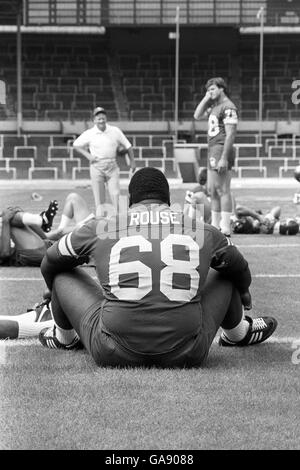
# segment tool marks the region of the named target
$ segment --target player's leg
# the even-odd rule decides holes
[[[68,349],[76,349],[83,344],[90,351],[91,336],[95,327],[95,323],[93,320],[85,322],[85,327],[81,327],[83,319],[89,319],[89,315],[92,315],[97,308],[100,310],[103,299],[104,299],[102,290],[97,282],[88,274],[81,269],[81,267],[69,272],[58,274],[55,278],[52,290],[51,305],[53,317],[55,324],[54,328],[49,329],[41,333],[40,340],[43,345],[49,347]],[[98,314],[96,320],[100,320]]]
[[[50,309],[50,299],[43,299],[43,301],[33,307],[26,312],[18,315],[0,315],[0,339],[19,339],[32,337],[36,337],[44,328],[53,326],[53,321]]]
[[[218,189],[218,174],[216,170],[208,169],[208,180],[207,178],[208,189],[211,199],[211,224],[217,228],[219,229],[220,227],[221,215],[221,203],[219,194]]]
[[[59,238],[65,233],[71,230],[73,224],[77,225],[86,219],[92,214],[89,210],[86,201],[78,193],[72,192],[66,198],[63,209],[60,221],[58,227],[54,229],[47,233],[47,238],[54,240]]]
[[[36,233],[31,227],[25,226],[23,228],[11,227],[11,237],[15,245],[17,250],[39,250],[45,246],[43,238]]]
[[[233,211],[232,197],[231,190],[231,176],[232,178],[231,169],[222,174],[218,174],[218,190],[220,198],[221,208],[221,213],[220,228],[222,232],[226,235],[230,235],[231,227],[231,218]]]
[[[104,173],[103,175],[102,171],[94,167],[94,165],[91,165],[90,168],[91,182],[93,195],[94,197],[96,213],[97,217],[102,215],[102,210],[101,206],[105,204],[106,198],[106,190],[105,183],[106,179]]]
[[[119,168],[115,168],[110,174],[108,177],[107,181],[108,191],[113,205],[116,210],[118,210],[119,202],[120,188],[120,184],[119,180],[120,176]]]
[[[271,317],[250,318],[249,316],[245,316],[241,300],[240,294],[230,281],[225,280],[215,271],[211,269],[209,273],[205,284],[201,303],[203,308],[204,328],[211,344],[220,326],[223,330],[220,337],[219,344],[223,346],[242,346],[259,343],[267,339],[275,330],[277,326],[277,321]]]
[[[280,206],[276,206],[272,208],[269,213],[276,219],[278,220],[280,218],[281,212],[281,208]]]

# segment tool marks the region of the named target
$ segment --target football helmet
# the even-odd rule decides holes
[[[299,183],[300,181],[300,165],[296,167],[294,171],[294,177]]]
[[[299,231],[299,224],[296,220],[292,218],[288,218],[285,222],[281,223],[280,222],[279,233],[282,235],[296,235]]]
[[[234,233],[241,234],[248,234],[253,233],[253,225],[252,220],[248,217],[241,217],[239,218],[238,218],[232,222],[232,230]]]

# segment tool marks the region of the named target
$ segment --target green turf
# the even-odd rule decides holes
[[[224,350],[214,344],[209,358],[203,369],[183,370],[133,370],[97,369],[85,352],[67,352],[43,350],[36,341],[30,340],[17,345],[7,341],[7,364],[1,368],[1,381],[5,394],[1,401],[1,449],[204,449],[294,449],[299,447],[299,435],[297,411],[299,377],[297,367],[291,363],[291,349],[288,345],[267,344],[245,349]]]

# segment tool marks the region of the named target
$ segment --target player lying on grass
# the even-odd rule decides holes
[[[215,227],[184,216],[182,212],[170,208],[170,194],[168,182],[162,172],[150,167],[141,169],[134,174],[129,185],[129,211],[108,219],[94,219],[62,238],[49,248],[42,262],[41,271],[51,295],[51,302],[54,326],[41,331],[39,338],[44,347],[69,350],[85,347],[99,366],[194,367],[201,366],[207,357],[211,343],[221,325],[222,331],[219,341],[220,346],[244,346],[261,343],[276,330],[277,320],[271,317],[252,318],[244,315],[244,311],[252,308],[250,291],[251,276],[247,261],[233,244]],[[95,261],[98,283],[84,270],[78,267],[91,256]]]
[[[65,233],[71,230],[77,225],[95,216],[89,210],[86,203],[82,197],[76,193],[70,193],[66,198],[60,222],[56,229],[52,229],[53,220],[58,210],[58,204],[55,200],[50,202],[48,209],[39,215],[26,212],[19,208],[9,208],[3,211],[0,220],[0,264],[4,265],[23,266],[40,266],[42,259],[45,254],[48,247]]]
[[[58,204],[55,200],[50,202],[49,207],[40,214],[35,214],[23,211],[20,207],[10,207],[2,211],[0,218],[0,265],[26,266],[39,266],[49,244],[46,233],[50,231],[53,221],[58,209]]]
[[[53,322],[50,311],[50,298],[47,292],[42,301],[33,307],[28,309],[25,313],[13,316],[5,315],[0,315],[0,339],[10,339],[34,337],[46,326],[50,326]],[[84,199],[78,193],[70,193],[66,198],[60,222],[57,228],[49,231],[46,235],[48,239],[38,238],[38,234],[25,231],[22,236],[33,243],[37,240],[41,242],[49,242],[50,247],[55,240],[60,238],[64,234],[69,232],[74,226],[78,227],[91,219],[95,216],[90,212]],[[41,243],[35,248],[27,249],[26,254],[26,265],[32,266],[34,261],[39,266],[46,251],[46,243]],[[23,214],[18,212],[20,216]]]
[[[280,222],[281,209],[278,205],[264,215],[260,210],[257,211],[248,207],[236,203],[235,197],[232,194],[232,202],[233,212],[231,219],[232,232],[242,234],[253,234],[258,233],[269,234],[276,233],[293,235],[299,232],[299,223],[297,218],[289,218]],[[210,223],[211,219],[211,212],[210,197],[207,188],[207,172],[205,168],[201,168],[199,172],[198,180],[199,184],[191,190],[186,191],[185,200],[185,211],[190,217],[194,217],[197,211],[197,217],[201,217],[205,222]]]

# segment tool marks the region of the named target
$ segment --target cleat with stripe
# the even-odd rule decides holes
[[[44,346],[50,349],[55,349],[74,350],[83,349],[83,345],[80,340],[79,336],[76,333],[76,336],[71,343],[67,344],[64,344],[59,341],[56,336],[56,324],[52,327],[43,329],[40,333],[39,336],[39,340],[43,346]]]
[[[49,206],[47,210],[40,213],[40,214],[42,218],[42,225],[41,227],[44,232],[49,232],[52,226],[53,222],[53,220],[58,210],[58,202],[55,200],[51,201],[50,200]]]
[[[39,303],[37,303],[31,308],[27,308],[27,312],[34,310],[35,310],[36,314],[36,317],[35,322],[39,323],[42,322],[52,320],[52,317],[50,303],[50,299],[46,299]]]
[[[245,318],[249,323],[249,329],[244,339],[238,342],[234,342],[229,339],[223,331],[221,334],[219,340],[219,345],[227,347],[238,346],[245,346],[258,344],[264,341],[272,335],[275,330],[277,326],[277,320],[272,317],[262,317],[253,319],[249,316],[245,316]]]

